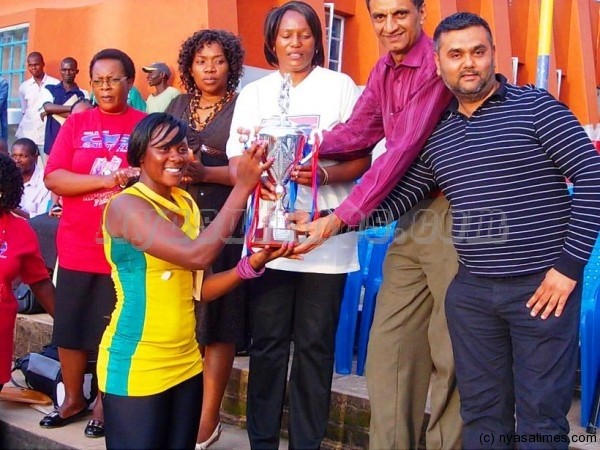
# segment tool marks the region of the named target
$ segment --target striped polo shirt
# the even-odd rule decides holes
[[[397,218],[413,207],[432,190],[439,186],[450,202],[453,219],[452,237],[461,262],[472,274],[489,277],[503,277],[529,274],[552,268],[573,279],[579,279],[600,231],[600,158],[581,125],[569,110],[545,91],[529,86],[515,86],[508,84],[503,76],[497,75],[500,86],[469,118],[458,112],[458,102],[454,100],[426,144],[420,155],[400,182],[367,221],[369,225],[381,225]],[[574,184],[574,196],[569,197],[565,176]]]

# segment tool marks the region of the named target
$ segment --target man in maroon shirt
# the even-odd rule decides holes
[[[368,350],[366,375],[371,405],[370,448],[375,449],[399,449],[418,448],[428,390],[431,382],[431,413],[426,435],[428,449],[461,448],[461,425],[458,394],[455,385],[453,356],[446,323],[444,300],[447,287],[457,271],[457,257],[450,238],[451,216],[447,200],[440,196],[423,201],[399,221],[396,238],[389,248],[384,267],[384,280],[378,297]],[[385,136],[387,150],[377,159],[348,197],[330,216],[319,219],[307,226],[310,237],[298,248],[298,252],[308,251],[332,235],[343,225],[357,226],[385,198],[419,153],[450,101],[451,95],[437,75],[432,41],[421,31],[426,12],[423,0],[366,0],[375,33],[388,53],[377,62],[350,118],[324,134],[320,150],[323,157],[336,159],[364,154]]]

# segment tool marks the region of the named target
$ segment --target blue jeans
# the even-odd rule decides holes
[[[501,278],[485,278],[472,275],[464,266],[460,266],[458,274],[448,288],[446,299],[446,312],[455,360],[457,381],[461,402],[461,415],[464,422],[463,446],[467,449],[489,448],[550,449],[567,449],[569,426],[566,418],[573,394],[578,353],[578,332],[580,312],[581,291],[579,283],[569,298],[561,316],[557,318],[552,315],[545,320],[531,316],[525,304],[544,279],[546,271],[530,275]]]

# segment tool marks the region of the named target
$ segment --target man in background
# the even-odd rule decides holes
[[[77,61],[71,57],[66,57],[61,61],[60,72],[62,81],[55,85],[48,85],[40,93],[38,101],[38,108],[41,118],[46,119],[44,148],[41,155],[44,166],[60,128],[70,113],[72,105],[80,99],[85,98],[90,98],[88,92],[79,88],[75,80],[76,77],[79,72]]]
[[[156,62],[141,69],[147,74],[147,81],[150,86],[155,88],[155,92],[150,94],[146,101],[146,111],[148,114],[156,112],[164,112],[172,100],[180,94],[180,91],[169,85],[169,80],[171,76],[170,70],[166,64],[162,62]]]
[[[24,189],[19,208],[14,212],[26,218],[33,218],[48,211],[50,204],[51,196],[50,192],[46,187],[43,180],[43,168],[36,164],[39,154],[39,149],[31,139],[25,138],[19,138],[13,143],[11,154],[23,177]]]
[[[45,134],[45,120],[41,118],[37,109],[37,104],[39,95],[46,86],[50,85],[59,84],[59,80],[44,73],[45,64],[42,54],[38,52],[31,52],[27,58],[27,67],[32,77],[24,81],[19,88],[19,93],[21,108],[23,115],[15,136],[17,138],[27,137],[33,141],[40,148],[44,148]]]

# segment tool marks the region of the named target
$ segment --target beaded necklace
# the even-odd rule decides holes
[[[200,101],[202,97],[201,92],[199,92],[192,97],[190,103],[189,126],[195,131],[202,131],[210,122],[217,113],[230,101],[234,94],[234,90],[229,90],[219,101],[211,105],[205,106],[200,105]],[[202,110],[211,110],[211,112],[202,120],[199,113]]]

